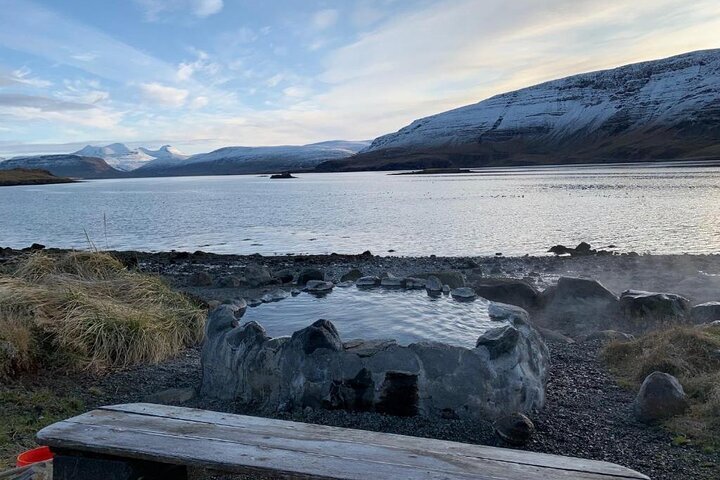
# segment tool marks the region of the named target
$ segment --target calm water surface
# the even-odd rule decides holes
[[[295,180],[273,180],[258,176],[192,177],[85,181],[77,184],[0,188],[0,246],[24,247],[35,242],[57,247],[88,248],[85,231],[98,248],[150,250],[199,250],[221,253],[359,253],[368,249],[379,255],[393,249],[396,255],[481,255],[502,252],[506,255],[540,254],[556,243],[573,245],[585,240],[596,246],[617,245],[620,250],[659,253],[707,253],[720,251],[720,167],[566,167],[562,168],[500,170],[468,175],[396,176],[379,173],[302,174]]]
[[[284,336],[306,327],[318,318],[333,321],[343,341],[360,338],[367,339],[394,339],[404,345],[421,341],[434,341],[474,348],[478,337],[489,328],[501,326],[503,322],[491,320],[487,312],[488,302],[482,298],[471,302],[458,302],[449,296],[431,297],[423,290],[399,290],[378,288],[367,290],[360,290],[355,287],[337,288],[321,298],[308,293],[302,293],[298,296],[249,308],[241,321],[255,321],[261,324],[271,337]]]

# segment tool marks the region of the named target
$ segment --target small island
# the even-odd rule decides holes
[[[289,172],[281,172],[283,173],[274,174],[270,176],[270,179],[293,179],[298,178],[294,176]]]
[[[45,170],[39,169],[32,169],[16,168],[18,169],[0,170],[0,186],[36,185],[66,183],[74,183],[75,180],[65,177],[56,176]]]
[[[420,170],[406,172],[394,173],[389,175],[414,175],[437,174],[460,174],[477,173],[477,172],[469,169],[457,168],[428,168]]]

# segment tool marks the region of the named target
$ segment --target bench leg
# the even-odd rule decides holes
[[[185,466],[180,466],[108,456],[89,455],[78,452],[57,452],[53,460],[53,480],[187,480],[187,470]]]

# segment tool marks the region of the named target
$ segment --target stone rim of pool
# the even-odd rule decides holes
[[[308,326],[295,331],[291,336],[270,337],[259,323],[252,321],[242,324],[237,320],[245,311],[243,304],[223,304],[210,313],[206,327],[206,338],[201,357],[202,371],[201,394],[208,397],[251,404],[274,411],[283,411],[298,408],[318,408],[369,411],[406,416],[418,415],[451,418],[485,418],[491,420],[512,412],[528,413],[543,407],[549,363],[548,349],[537,331],[531,326],[527,312],[518,307],[491,302],[487,304],[488,315],[503,326],[484,331],[473,348],[428,341],[411,343],[406,346],[385,339],[344,341],[331,321],[308,318]]]

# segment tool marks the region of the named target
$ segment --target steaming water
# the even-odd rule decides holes
[[[98,248],[149,250],[201,250],[220,253],[359,253],[368,249],[379,255],[393,249],[396,255],[484,255],[502,252],[506,255],[541,254],[556,243],[573,245],[585,240],[596,246],[615,244],[620,250],[659,253],[708,253],[720,251],[720,167],[649,167],[578,167],[490,170],[475,175],[391,176],[385,173],[303,174],[298,179],[282,181],[256,176],[192,177],[87,181],[76,184],[0,188],[0,246],[23,247],[35,242],[58,247],[88,248],[84,229]]]
[[[367,339],[394,339],[403,344],[421,341],[435,341],[473,348],[478,337],[489,328],[500,326],[501,322],[491,320],[487,313],[488,302],[482,298],[472,302],[458,302],[447,296],[435,298],[428,296],[424,290],[395,290],[383,289],[359,290],[355,287],[347,288],[337,288],[322,298],[308,293],[247,309],[242,321],[256,321],[263,326],[271,337],[288,335],[308,326],[318,319],[331,320],[338,330],[343,341],[360,338]]]

